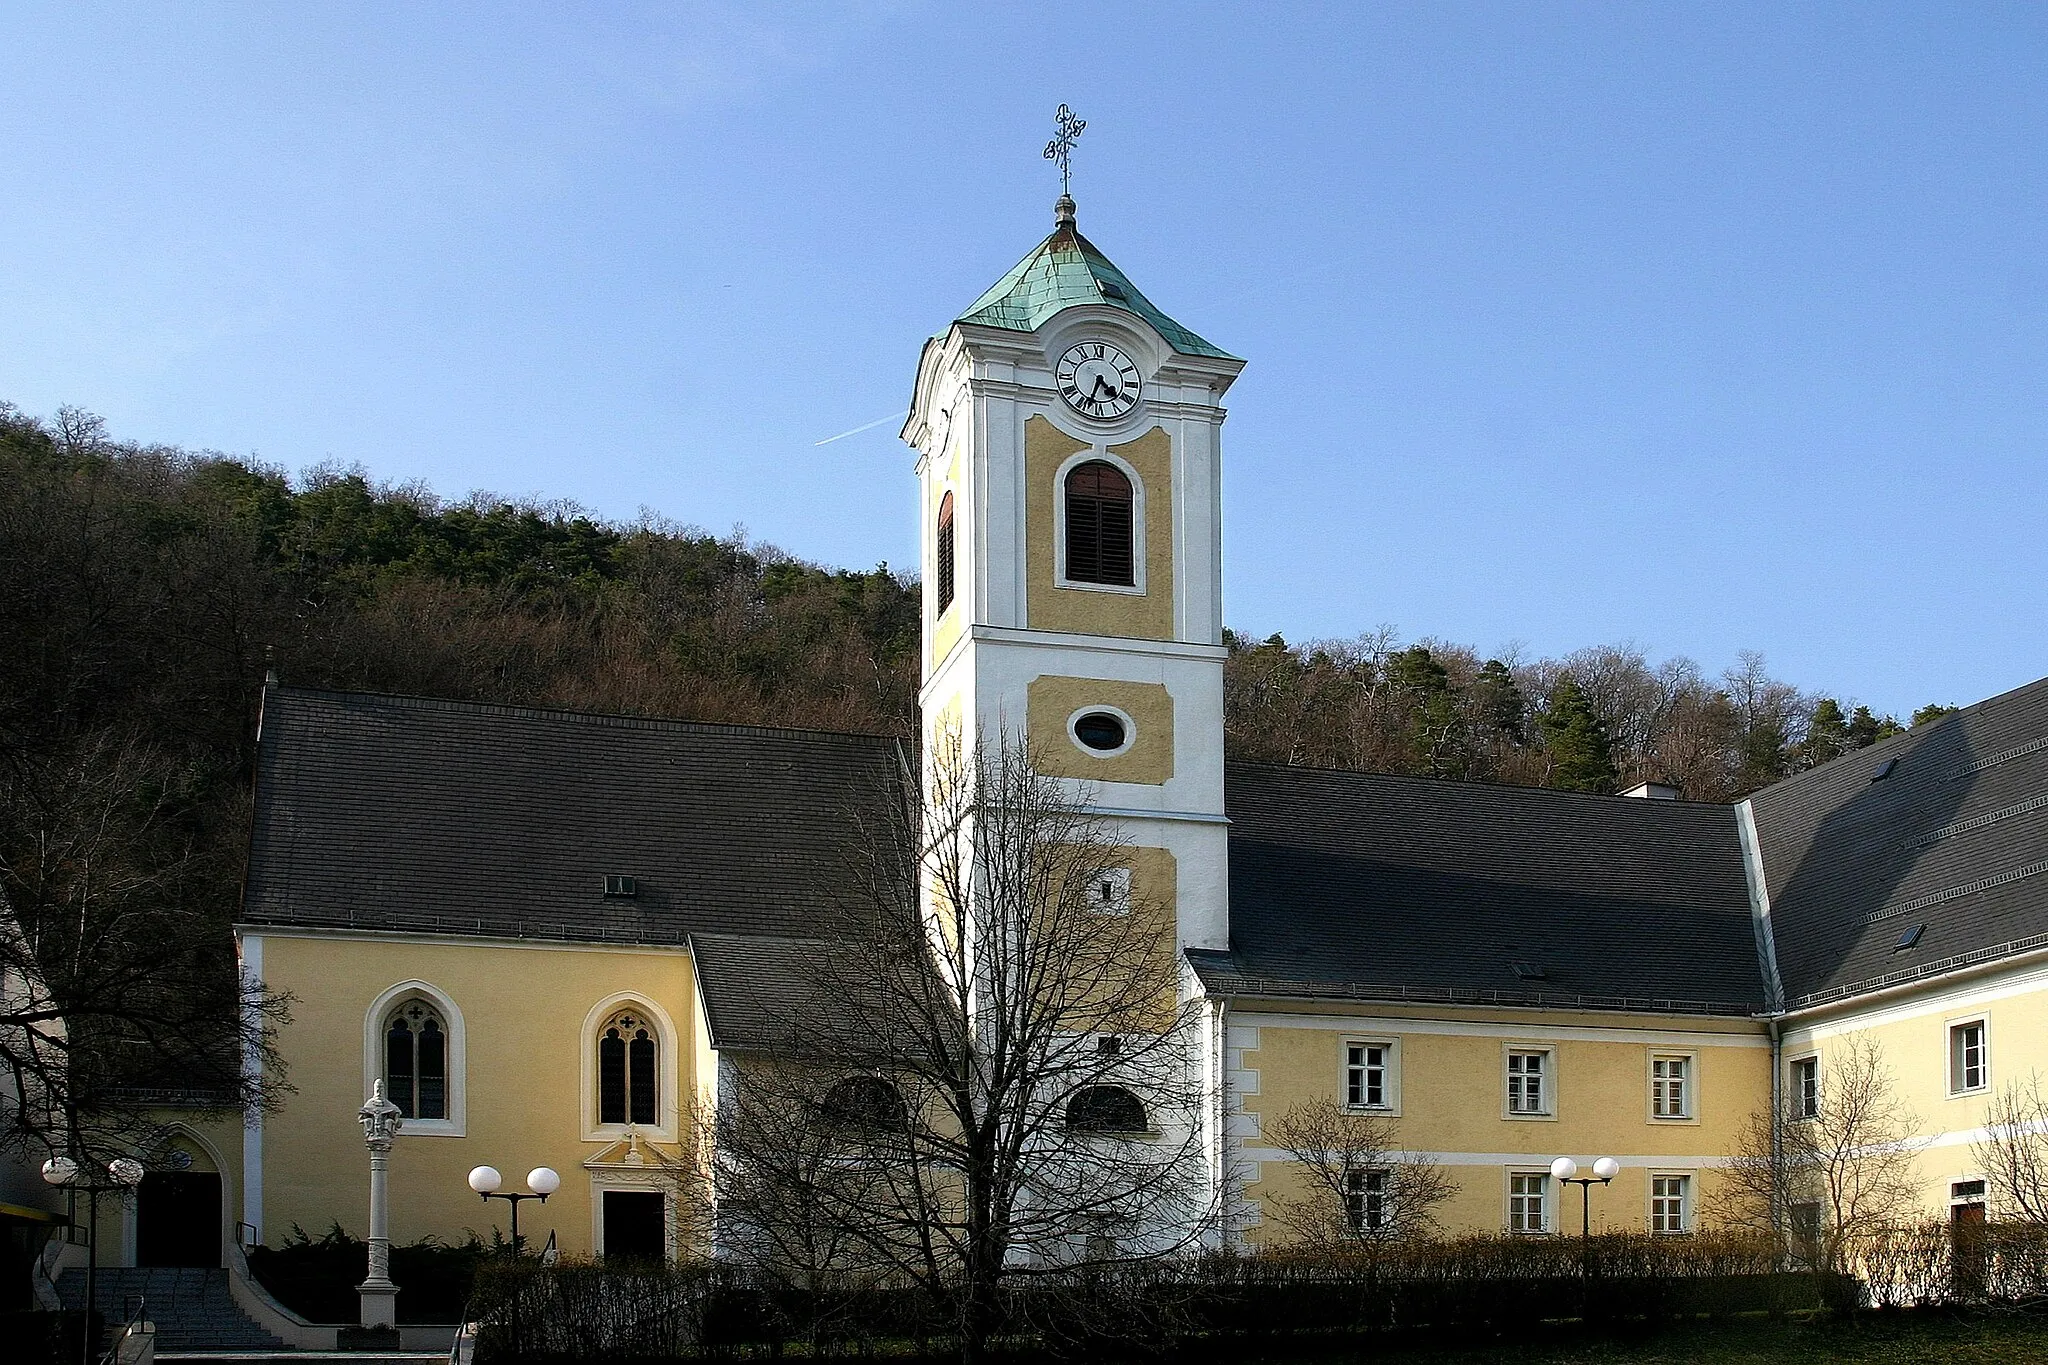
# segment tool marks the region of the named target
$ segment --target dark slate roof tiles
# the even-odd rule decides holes
[[[1763,992],[1734,816],[1725,806],[1235,763],[1226,775],[1230,837],[1231,954],[1194,959],[1211,988],[1286,995],[1520,1003],[1740,1014],[1762,1009]],[[1541,968],[1540,978],[1517,974],[1517,961]]]

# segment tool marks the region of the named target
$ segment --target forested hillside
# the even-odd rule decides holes
[[[0,737],[11,754],[55,752],[94,738],[145,745],[173,768],[204,839],[232,864],[258,694],[267,658],[289,683],[725,720],[914,733],[918,613],[916,581],[885,566],[863,572],[820,568],[767,547],[664,522],[606,523],[570,505],[527,506],[484,496],[446,502],[421,486],[373,486],[359,471],[316,471],[295,479],[246,460],[110,441],[98,419],[71,409],[46,422],[0,406]],[[1646,777],[1675,782],[1690,796],[1722,800],[1894,731],[1897,723],[1772,680],[1755,657],[1716,677],[1684,658],[1653,663],[1630,647],[1596,647],[1559,659],[1488,659],[1454,643],[1404,643],[1388,633],[1300,645],[1232,637],[1227,677],[1227,740],[1234,755],[1266,760],[1601,790]]]

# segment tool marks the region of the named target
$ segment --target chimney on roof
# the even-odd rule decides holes
[[[1645,780],[1627,789],[1619,794],[1626,797],[1655,800],[1677,800],[1680,794],[1678,786],[1669,783]]]

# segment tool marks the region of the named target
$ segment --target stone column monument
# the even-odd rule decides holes
[[[389,1277],[390,1248],[388,1221],[387,1163],[395,1136],[402,1126],[401,1110],[386,1098],[382,1079],[375,1082],[372,1099],[358,1111],[370,1157],[370,1206],[367,1278],[359,1287],[361,1325],[365,1328],[395,1329],[395,1300],[398,1290]]]

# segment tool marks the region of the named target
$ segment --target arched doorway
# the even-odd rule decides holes
[[[182,1133],[171,1139],[164,1168],[147,1171],[138,1189],[136,1211],[136,1264],[145,1267],[217,1267],[223,1264],[222,1174],[205,1148]]]

